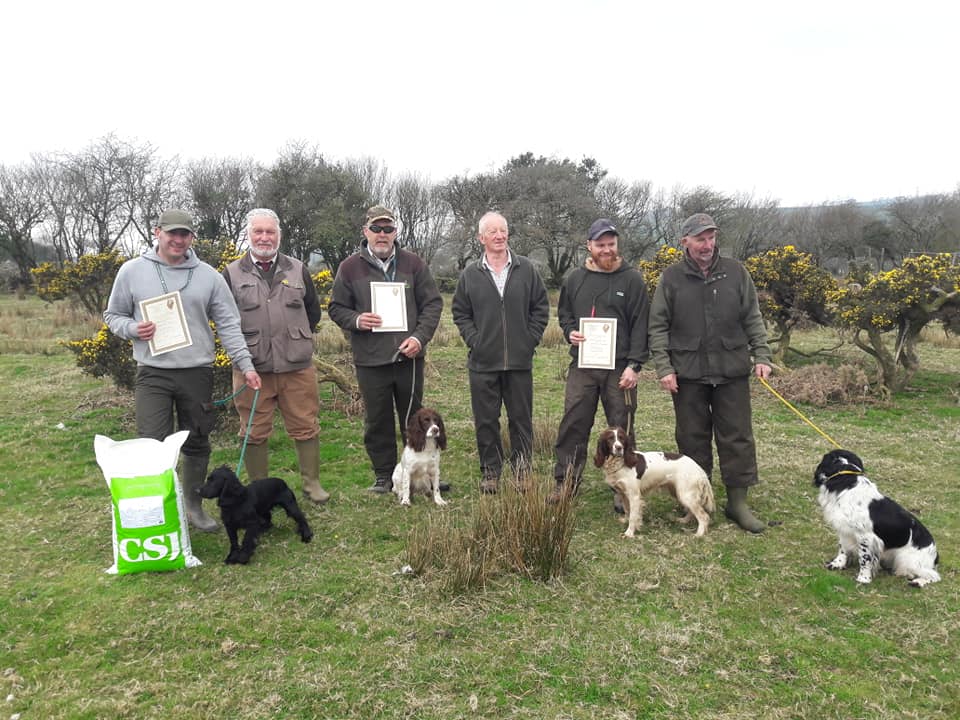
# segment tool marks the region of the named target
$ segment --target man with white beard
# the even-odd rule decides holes
[[[245,231],[249,249],[243,257],[229,264],[222,272],[239,307],[243,334],[262,382],[244,458],[249,481],[269,476],[268,439],[272,432],[274,411],[279,409],[287,432],[295,443],[304,494],[313,502],[323,504],[330,498],[319,482],[319,402],[315,368],[313,364],[313,331],[321,317],[320,303],[309,270],[301,261],[279,252],[281,233],[278,216],[271,209],[259,208],[247,213]],[[241,435],[246,432],[254,394],[244,391],[234,401],[240,416]],[[239,389],[243,378],[234,370],[234,389]]]

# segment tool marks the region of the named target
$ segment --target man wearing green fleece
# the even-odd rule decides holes
[[[726,515],[745,530],[760,534],[766,525],[754,516],[746,503],[747,489],[759,482],[752,425],[749,382],[751,373],[765,380],[771,373],[771,354],[754,284],[744,265],[733,259],[720,256],[717,244],[718,226],[708,214],[698,213],[686,219],[680,229],[684,258],[664,270],[659,280],[651,306],[649,322],[649,346],[661,387],[672,394],[675,413],[675,435],[679,451],[697,461],[709,476],[714,465],[711,441],[715,438],[722,480],[727,490]]]

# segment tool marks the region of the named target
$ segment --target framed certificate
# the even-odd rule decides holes
[[[154,323],[156,327],[154,335],[149,341],[150,352],[154,356],[191,346],[192,340],[187,324],[179,290],[152,298],[140,301],[139,305],[143,319]]]
[[[580,318],[580,331],[586,339],[578,346],[578,367],[586,369],[615,369],[617,325],[617,318]]]
[[[381,326],[372,328],[372,332],[404,332],[408,331],[405,292],[405,284],[401,282],[371,282],[371,312],[380,316],[382,322]]]

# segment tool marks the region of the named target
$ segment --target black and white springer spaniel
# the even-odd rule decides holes
[[[839,550],[835,558],[826,564],[827,569],[839,570],[845,568],[855,555],[860,568],[855,581],[864,584],[870,583],[879,565],[909,579],[912,586],[919,587],[941,580],[935,568],[939,560],[937,549],[932,535],[916,517],[896,502],[882,494],[877,487],[864,473],[864,464],[858,456],[846,450],[834,450],[826,453],[814,472],[814,485],[819,488],[818,500],[825,520],[838,534]]]
[[[406,442],[399,462],[396,466],[392,476],[393,489],[402,505],[410,506],[410,492],[431,495],[436,505],[441,506],[448,504],[440,495],[439,459],[441,451],[446,449],[447,441],[443,420],[437,411],[427,408],[421,408],[409,418],[406,430]]]
[[[696,535],[703,536],[709,526],[710,515],[715,509],[713,492],[706,474],[694,460],[684,455],[668,452],[639,452],[634,449],[633,441],[622,427],[609,427],[599,434],[594,464],[603,469],[606,483],[619,495],[629,522],[624,536],[633,537],[636,529],[642,526],[643,496],[662,488],[675,498],[688,512],[677,520],[683,524],[695,518],[698,524]]]

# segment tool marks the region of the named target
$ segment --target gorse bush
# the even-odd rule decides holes
[[[78,303],[90,313],[97,315],[103,312],[107,303],[114,279],[124,259],[117,251],[82,256],[76,263],[68,261],[58,268],[50,263],[44,263],[30,271],[40,299],[50,302],[63,299]]]

